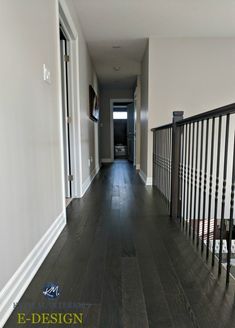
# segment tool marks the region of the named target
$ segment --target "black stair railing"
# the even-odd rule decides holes
[[[153,129],[153,183],[159,190],[166,201],[169,215],[180,222],[181,227],[200,251],[207,261],[211,260],[212,267],[218,263],[218,275],[221,276],[222,268],[226,269],[226,281],[228,285],[231,274],[235,277],[235,221],[234,204],[235,182],[235,103],[214,110],[183,119],[183,112],[173,112],[173,123]]]

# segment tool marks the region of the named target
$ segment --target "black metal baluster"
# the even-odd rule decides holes
[[[166,172],[167,174],[166,167],[167,169],[166,162],[166,130],[163,130],[164,136],[164,144],[163,142],[164,148],[164,196],[166,201],[166,197],[167,191],[166,193],[167,187],[166,189],[167,185],[167,178],[166,180],[167,175]]]
[[[161,159],[162,175],[162,195],[164,195],[164,141],[163,130],[161,130]]]
[[[160,152],[160,134],[158,130],[158,188],[160,191],[160,164],[159,160]]]
[[[156,152],[155,147],[156,143],[155,136],[155,132],[153,132],[153,185],[155,185],[155,158]]]
[[[157,131],[155,131],[155,146],[156,144],[155,153],[155,185],[158,186],[158,169],[157,164],[159,163],[157,163],[158,147]]]
[[[167,130],[167,196],[168,210],[169,214],[170,214],[169,193],[169,180],[170,176],[169,175],[169,158],[170,154],[169,141],[169,127]]]
[[[202,184],[202,173],[203,155],[203,146],[204,128],[204,122],[202,119],[201,124],[201,137],[200,142],[201,140],[200,151],[200,159],[199,176],[199,181],[198,198],[198,220],[197,243],[197,247],[199,246],[199,242],[200,226],[201,207],[201,202]]]
[[[188,194],[188,182],[189,174],[188,176],[189,171],[188,167],[188,163],[189,145],[189,137],[190,139],[189,132],[189,128],[190,124],[187,124],[186,137],[187,135],[186,152],[186,163],[185,167],[186,173],[185,190],[185,229],[187,234],[188,226],[188,219],[187,215],[188,203],[188,198],[187,200]]]
[[[164,130],[161,131],[162,135],[162,193],[164,199],[165,180],[164,182]]]
[[[162,194],[164,200],[164,183],[165,185],[164,176],[164,130],[161,130],[162,138]]]
[[[167,206],[167,210],[168,208],[168,129],[164,132],[166,132],[166,194]]]
[[[196,224],[196,212],[197,206],[196,208],[197,194],[197,189],[198,171],[198,159],[199,141],[199,122],[197,122],[196,134],[196,143],[195,160],[195,177],[194,194],[194,211],[193,218],[194,216],[193,229],[193,241],[195,240]],[[198,227],[198,224],[197,225]]]
[[[193,214],[193,182],[194,174],[193,176],[194,170],[194,149],[195,131],[195,123],[193,123],[192,136],[192,150],[191,167],[191,181],[190,198],[191,199],[190,206],[190,235],[191,237],[192,229],[191,229]],[[193,223],[193,227],[196,227],[194,226],[195,224],[195,219],[194,217]]]
[[[226,285],[230,284],[229,283],[230,274],[231,262],[231,244],[233,228],[234,224],[233,225],[234,206],[234,202],[235,184],[235,133],[234,136],[233,155],[233,162],[232,175],[231,192],[230,211],[229,225],[228,244],[227,263],[226,281]]]
[[[170,200],[170,209],[171,207],[172,202],[171,195],[171,182],[172,166],[172,150],[173,152],[172,147],[172,128],[170,128],[170,184],[169,188],[170,196],[169,194]]]
[[[157,134],[158,133],[154,132],[154,136],[155,148],[154,147],[155,151],[154,161],[155,165],[155,174],[154,172],[155,178],[155,185],[157,185]]]
[[[211,142],[211,146],[210,165],[210,174],[209,187],[209,191],[208,210],[208,218],[207,237],[207,244],[206,257],[208,260],[209,255],[209,251],[210,235],[211,216],[211,211],[212,193],[213,174],[213,168],[214,150],[214,137],[215,123],[215,119],[213,116],[212,123]]]
[[[164,168],[163,153],[164,148],[163,145],[164,140],[163,135],[163,130],[161,130],[161,166],[162,172],[161,176],[162,178],[162,185],[161,190],[163,196],[164,193]]]
[[[170,181],[170,161],[169,163],[170,155],[170,129],[168,129],[167,132],[167,155],[168,153],[167,160],[167,165],[168,181],[167,179],[168,185],[167,189],[168,191],[167,195],[168,203],[168,211],[170,211],[170,191],[169,187]]]
[[[156,131],[156,173],[157,187],[159,188],[158,183],[159,179],[158,181],[159,174],[158,165],[158,156],[159,152],[158,141],[158,131]]]
[[[227,167],[228,149],[229,129],[230,120],[230,116],[229,113],[226,117],[226,124],[225,139],[224,150],[225,148],[224,155],[224,159],[223,176],[223,180],[222,197],[221,216],[220,236],[220,240],[219,257],[219,262],[218,275],[222,274],[221,273],[222,265],[222,253],[224,234],[224,220],[225,206],[225,202],[227,173]]]
[[[155,186],[156,184],[156,162],[157,148],[156,132],[157,131],[152,132],[154,133],[154,138],[155,142],[154,140],[156,146],[155,149],[154,161],[155,175]]]
[[[180,184],[179,182],[180,188],[179,196],[180,200],[180,204],[179,209],[180,207],[180,213],[179,213],[181,224],[182,222],[182,208],[183,200],[182,202],[183,194],[183,170],[184,148],[184,125],[180,127],[181,129],[181,139],[180,156]]]
[[[160,148],[159,157],[159,163],[160,169],[159,167],[160,171],[159,171],[160,173],[160,192],[162,192],[162,167],[161,162],[162,150],[162,146],[161,133],[161,129],[159,132],[159,150]]]
[[[163,142],[164,150],[164,200],[166,203],[166,190],[167,180],[166,161],[166,131],[164,128],[163,132],[164,138],[164,144]]]
[[[166,134],[167,130],[165,128],[164,130],[164,183],[165,187],[164,198],[166,199],[164,199],[166,203],[166,207],[167,205],[167,149],[166,151],[167,143],[167,132]]]
[[[186,207],[185,205],[186,197],[186,166],[187,150],[187,123],[184,127],[185,131],[184,148],[184,180],[183,197],[183,211],[182,209],[183,217],[183,231],[184,229],[186,224],[185,221],[185,216],[186,218],[185,213],[186,215],[185,211]]]
[[[170,151],[170,155],[169,170],[170,174],[169,172],[169,191],[170,205],[170,209],[171,207],[171,182],[172,162],[172,127],[170,130],[170,136],[169,134],[170,140],[169,138]]]
[[[158,150],[159,152],[158,147],[158,134],[157,130],[155,135],[156,141],[156,154],[155,158],[156,172],[156,184],[158,188],[158,172],[159,174],[158,169]]]
[[[190,190],[189,192],[190,186],[190,168],[191,150],[190,152],[191,146],[191,124],[189,124],[189,133],[188,150],[188,159],[187,176],[187,210],[187,218],[188,230],[189,236],[191,233],[191,224],[190,207]]]
[[[155,176],[156,170],[155,164],[156,160],[156,132],[154,132],[153,135],[153,147],[154,151],[153,156],[153,184],[156,185],[156,174]]]
[[[161,131],[159,131],[159,189],[161,193],[161,188],[162,184],[161,186],[162,180],[161,161]]]
[[[169,193],[168,191],[169,207],[169,212],[170,214],[171,202],[171,154],[172,150],[171,147],[171,127],[169,130],[169,137],[168,141],[169,147],[169,154],[168,163],[168,167],[169,173],[168,171],[169,176],[168,183],[168,187]]]
[[[222,118],[220,115],[219,119],[218,136],[217,154],[217,158],[216,177],[215,194],[215,198],[214,217],[214,222],[213,241],[212,262],[212,266],[214,266],[215,258],[215,244],[217,229],[217,218],[218,200],[219,181],[220,159],[220,155],[221,141],[221,132]]]
[[[164,191],[165,187],[164,172],[165,174],[164,169],[164,130],[161,131],[162,135],[162,190],[163,200],[164,198]]]
[[[161,170],[160,163],[160,157],[161,153],[159,152],[161,152],[160,145],[160,131],[158,131],[158,189],[160,192],[161,188],[160,184],[161,182],[161,173],[160,168]]]
[[[206,207],[206,195],[207,177],[207,170],[208,152],[208,145],[209,127],[209,119],[207,119],[206,130],[205,150],[204,167],[204,174],[203,193],[203,201],[202,222],[202,238],[201,249],[201,253],[203,253],[204,247],[204,239],[205,225]]]
[[[160,180],[161,182],[160,178],[161,180],[160,176],[161,178],[161,173],[160,168],[161,170],[160,165],[160,131],[158,131],[158,188],[160,192]]]

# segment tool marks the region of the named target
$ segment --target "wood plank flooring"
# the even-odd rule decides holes
[[[100,328],[188,328],[195,327],[210,328],[235,327],[234,282],[226,290],[223,281],[218,281],[213,273],[180,230],[178,224],[169,220],[164,202],[156,189],[144,186],[138,175],[131,165],[125,161],[118,161],[111,165],[104,165],[83,199],[74,199],[67,209],[68,223],[5,326],[7,328],[20,327],[17,323],[17,312],[24,312],[28,315],[33,312],[83,312],[84,321],[81,327]],[[54,300],[47,300],[42,293],[43,286],[48,282],[57,282],[61,290],[60,296]],[[30,327],[35,326],[28,323],[21,326]],[[37,326],[50,327],[53,325],[34,325]],[[61,327],[68,327],[68,325],[57,325]]]

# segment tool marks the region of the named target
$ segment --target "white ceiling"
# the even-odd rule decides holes
[[[235,36],[235,0],[67,0],[76,7],[81,26],[88,44],[89,50],[98,76],[101,83],[106,84],[112,83],[129,85],[133,83],[135,77],[140,71],[140,64],[146,44],[146,39],[151,36],[162,37],[222,37]],[[112,68],[117,66],[121,67],[118,72]],[[113,49],[112,46],[121,46],[121,49]]]

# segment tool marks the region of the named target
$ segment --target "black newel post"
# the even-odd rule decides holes
[[[176,123],[184,118],[183,117],[184,112],[182,111],[174,111],[173,114],[173,119],[172,140],[172,161],[171,182],[171,215],[175,220],[178,216],[179,210],[179,174],[180,154],[181,131],[180,127],[178,127]]]

